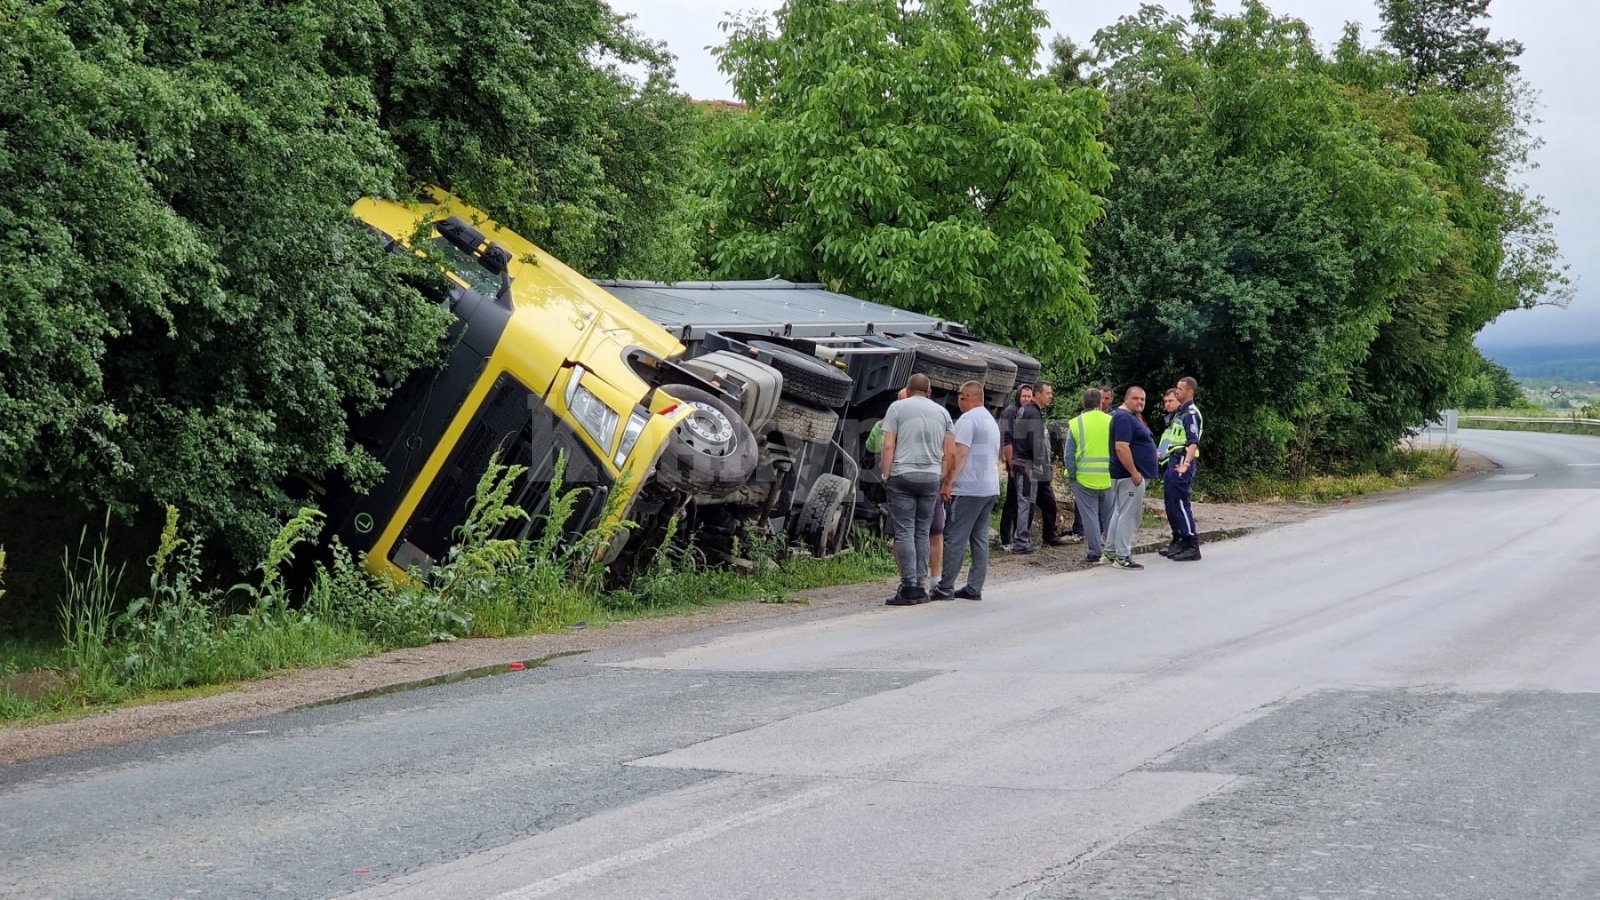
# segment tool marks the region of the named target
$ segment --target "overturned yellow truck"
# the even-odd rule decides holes
[[[603,552],[604,561],[624,568],[650,557],[675,516],[679,532],[715,558],[733,556],[750,537],[782,534],[821,557],[845,550],[853,521],[877,517],[882,494],[863,439],[913,371],[928,374],[940,398],[969,379],[985,383],[990,403],[998,407],[1017,382],[1037,380],[1040,363],[1022,352],[980,340],[953,323],[789,282],[592,282],[449,193],[429,188],[413,201],[360,200],[353,215],[393,252],[424,253],[444,272],[437,299],[453,313],[443,365],[415,373],[397,385],[385,407],[353,423],[353,437],[385,465],[385,479],[366,493],[337,487],[322,499],[334,531],[348,547],[366,551],[369,570],[391,574],[424,571],[444,559],[467,515],[478,482],[494,456],[527,468],[511,496],[530,516],[506,527],[506,538],[541,535],[553,493],[577,488],[579,501],[563,526],[570,540],[612,518],[628,522]]]

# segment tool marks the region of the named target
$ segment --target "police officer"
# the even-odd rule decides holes
[[[1173,533],[1173,543],[1160,553],[1173,561],[1195,561],[1201,559],[1197,530],[1191,503],[1192,488],[1203,427],[1203,418],[1194,403],[1197,381],[1191,376],[1185,376],[1178,381],[1173,393],[1176,403],[1161,441],[1161,459],[1164,470],[1163,491],[1168,521]]]

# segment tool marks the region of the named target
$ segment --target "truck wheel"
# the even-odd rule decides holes
[[[783,434],[808,443],[825,443],[831,440],[839,422],[839,416],[830,410],[817,409],[786,399],[780,399],[770,422],[771,428]]]
[[[973,351],[981,354],[997,356],[1008,359],[1016,365],[1016,383],[1036,384],[1042,373],[1042,363],[1037,359],[1015,348],[962,335],[953,335],[952,339],[964,345]],[[1009,392],[1014,385],[1005,388]]]
[[[853,382],[849,375],[829,363],[776,343],[758,340],[748,343],[751,348],[771,355],[770,365],[784,376],[783,393],[816,407],[829,409],[843,405],[849,398],[853,388]]]
[[[1014,361],[990,346],[978,345],[955,345],[962,349],[983,359],[988,367],[983,382],[986,390],[1004,394],[1009,393],[1018,382],[1020,369]]]
[[[693,412],[675,427],[657,464],[657,478],[666,486],[696,497],[719,498],[734,492],[748,481],[757,466],[757,450],[755,437],[746,424],[728,403],[705,391],[686,385],[672,384],[663,389],[682,404],[693,408]]]
[[[837,554],[845,548],[852,520],[849,510],[853,487],[849,480],[837,475],[821,475],[813,485],[799,515],[793,532],[795,539],[809,548],[815,557],[822,558]]]
[[[916,353],[911,372],[927,375],[933,386],[948,390],[958,390],[961,384],[970,380],[984,383],[989,367],[983,358],[952,342],[938,341],[910,336],[895,338],[896,342],[914,349]]]

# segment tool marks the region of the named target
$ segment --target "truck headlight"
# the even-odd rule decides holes
[[[609,448],[615,436],[620,419],[619,414],[586,388],[580,385],[570,392],[567,400],[569,413],[601,449]]]

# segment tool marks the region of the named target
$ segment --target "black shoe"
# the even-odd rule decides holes
[[[1015,555],[1025,555],[1035,553],[1035,548],[1031,546],[1022,547],[1014,545],[1011,552]]]
[[[1191,540],[1180,547],[1167,557],[1174,561],[1197,561],[1202,558],[1197,541]]]
[[[897,593],[886,600],[884,605],[895,606],[904,606],[915,605],[916,601]]]
[[[1129,570],[1142,570],[1144,566],[1130,558],[1125,558],[1117,557],[1111,559],[1110,565],[1115,568]]]
[[[1159,555],[1170,558],[1176,552],[1183,547],[1183,543],[1178,538],[1174,537],[1168,545],[1158,551]]]
[[[981,592],[974,590],[969,586],[965,586],[955,591],[953,595],[956,598],[978,601],[982,599]]]
[[[956,595],[953,591],[946,591],[936,587],[929,595],[930,601],[946,601],[954,599]]]
[[[1102,560],[1101,556],[1093,554],[1086,554],[1079,562],[1079,566],[1090,566],[1099,564]]]
[[[901,594],[915,604],[925,603],[929,601],[929,595],[926,589],[920,586],[908,589],[902,589]]]
[[[1052,537],[1043,542],[1050,547],[1057,547],[1064,546],[1071,542],[1067,540],[1059,537]]]

